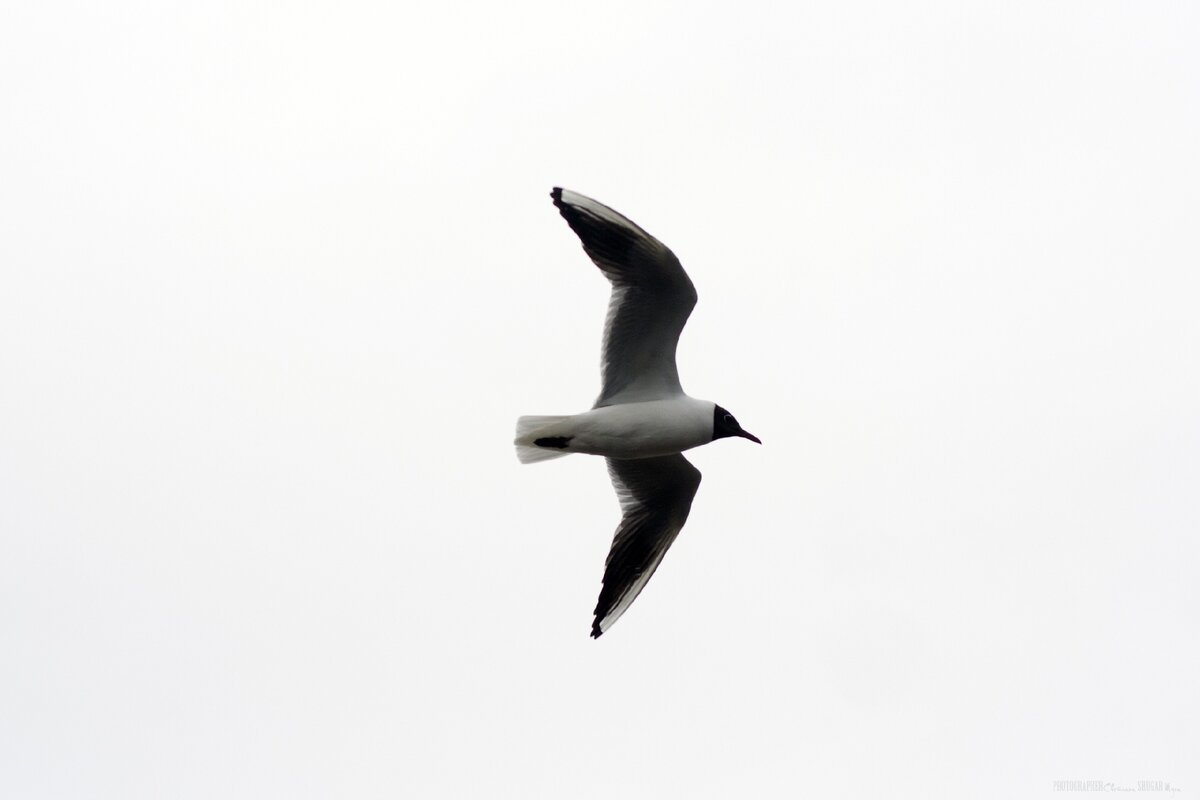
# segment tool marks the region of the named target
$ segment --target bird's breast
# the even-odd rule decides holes
[[[672,399],[614,405],[591,410],[573,418],[574,435],[570,450],[616,458],[643,458],[677,453],[709,442],[712,438],[713,404],[681,396]]]

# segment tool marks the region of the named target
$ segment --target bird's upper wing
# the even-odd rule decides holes
[[[614,537],[608,557],[591,633],[592,637],[599,637],[627,610],[648,582],[686,521],[701,479],[701,473],[680,454],[633,460],[607,459],[608,469],[622,509],[622,518]]]
[[[606,319],[602,355],[602,391],[594,407],[661,399],[682,393],[675,358],[678,338],[698,298],[695,288],[675,256],[667,247],[619,213],[582,195],[556,187],[551,195],[556,206],[581,241],[586,252],[613,285]]]

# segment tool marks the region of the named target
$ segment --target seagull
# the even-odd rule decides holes
[[[531,463],[577,453],[603,456],[623,514],[609,551],[591,632],[593,639],[602,635],[624,614],[651,578],[686,521],[701,479],[701,474],[681,452],[725,437],[741,437],[761,444],[761,440],[741,427],[733,415],[717,404],[687,396],[681,387],[675,359],[678,338],[697,300],[696,290],[674,253],[622,214],[583,195],[556,187],[550,193],[555,206],[582,243],[583,249],[612,285],[602,344],[602,390],[591,411],[565,416],[522,416],[517,420],[515,446],[520,462]]]

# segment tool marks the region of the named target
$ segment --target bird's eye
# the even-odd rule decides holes
[[[724,422],[728,425],[737,425],[736,421],[732,415],[726,414],[724,417]]]

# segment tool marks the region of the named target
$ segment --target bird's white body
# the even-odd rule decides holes
[[[712,442],[715,403],[680,395],[668,399],[606,406],[571,416],[556,418],[540,418],[555,420],[523,432],[517,437],[518,454],[528,453],[532,458],[545,457],[545,448],[537,448],[533,443],[540,438],[564,438],[560,453],[583,453],[621,459],[647,458],[677,453]]]

